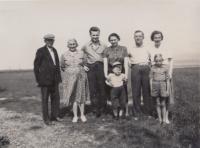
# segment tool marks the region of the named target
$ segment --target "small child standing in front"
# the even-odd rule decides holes
[[[151,95],[151,96],[156,99],[156,101],[157,107],[156,107],[159,120],[160,123],[167,123],[166,106],[166,105],[169,100],[169,93],[170,85],[169,78],[169,74],[167,66],[163,64],[163,58],[161,54],[156,54],[154,58],[154,60],[155,64],[151,67],[150,76]]]
[[[112,65],[112,72],[114,73],[110,73],[107,78],[106,83],[108,85],[112,88],[111,89],[110,93],[112,106],[114,118],[117,119],[122,116],[125,109],[126,101],[126,91],[124,87],[124,83],[127,81],[125,76],[126,75],[122,73],[122,66],[120,62],[114,62]]]

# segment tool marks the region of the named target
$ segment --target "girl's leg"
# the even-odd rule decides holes
[[[115,118],[118,117],[118,109],[113,109],[113,113]]]
[[[157,111],[159,122],[162,123],[161,109],[160,98],[158,98],[160,97],[156,98],[157,106]]]
[[[166,110],[166,116],[165,123],[170,124],[169,117],[168,119],[169,113],[169,112],[170,111]]]
[[[77,110],[77,102],[74,102],[73,105],[73,112],[74,116],[72,122],[74,123],[78,121]]]
[[[166,104],[164,98],[161,103],[162,109],[161,113],[162,115],[162,119],[164,120],[162,120],[165,124],[166,122]]]
[[[126,112],[125,111],[125,116],[128,117],[129,115],[129,109],[128,108],[129,106],[127,101],[125,108]]]
[[[169,117],[169,109],[168,111],[169,105],[169,98],[167,98],[166,103],[166,118],[165,122],[168,124],[170,124]]]
[[[119,111],[119,117],[122,117],[124,109],[120,108]]]
[[[80,111],[81,115],[80,117],[82,121],[82,122],[86,122],[87,120],[84,114],[84,110],[85,104],[83,103],[81,104],[79,104]]]

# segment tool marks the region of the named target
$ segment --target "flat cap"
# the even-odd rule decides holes
[[[54,40],[55,38],[56,37],[52,34],[47,34],[42,38],[46,39],[50,39]]]
[[[119,62],[117,61],[113,63],[112,66],[113,67],[120,65],[123,65]]]

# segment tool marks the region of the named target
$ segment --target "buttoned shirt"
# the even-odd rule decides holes
[[[47,47],[48,50],[51,56],[52,60],[54,64],[55,65],[56,65],[55,56],[53,50],[51,48]]]
[[[129,56],[129,60],[131,64],[148,64],[150,61],[150,54],[147,48],[143,46],[139,47],[135,46],[132,50],[130,50],[128,54]]]
[[[103,62],[103,60],[102,56],[103,52],[107,46],[101,42],[100,41],[97,45],[93,45],[95,44],[91,41],[82,47],[82,51],[84,52],[87,63],[92,64],[98,61]]]
[[[117,61],[121,63],[123,66],[124,60],[124,58],[129,56],[128,55],[127,48],[125,46],[121,46],[113,47],[109,46],[111,47],[107,47],[104,51],[103,54],[103,58],[107,58],[108,60],[108,64],[112,65],[113,63]]]
[[[162,65],[161,67],[156,67],[158,66],[153,65],[150,72],[150,78],[154,80],[152,81],[165,81],[169,78],[168,69],[166,65]]]

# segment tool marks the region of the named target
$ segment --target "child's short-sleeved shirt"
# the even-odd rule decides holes
[[[167,90],[167,84],[166,80],[169,78],[169,74],[168,69],[166,65],[162,65],[161,67],[156,67],[158,66],[153,65],[150,72],[150,79],[154,80],[152,82],[152,89],[151,93],[152,97],[168,97],[169,95],[168,91]]]
[[[154,80],[152,81],[166,81],[169,77],[168,67],[165,65],[160,66],[162,67],[158,67],[154,65],[151,67],[150,76],[150,78]]]
[[[118,87],[123,86],[123,85],[125,78],[125,74],[123,74],[123,73],[118,76],[113,73],[110,73],[108,76],[108,81],[112,86],[113,87]]]

